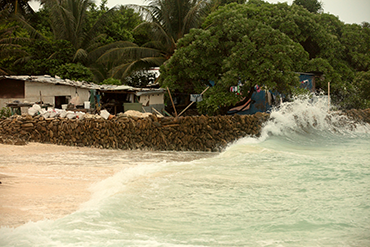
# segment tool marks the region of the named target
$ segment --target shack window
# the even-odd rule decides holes
[[[0,80],[0,98],[25,98],[25,85],[24,81],[18,80],[2,79],[4,80]]]
[[[61,109],[63,104],[68,104],[69,102],[69,98],[70,100],[71,96],[55,96],[55,108],[57,108]]]

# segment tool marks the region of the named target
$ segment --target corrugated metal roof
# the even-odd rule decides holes
[[[59,76],[53,77],[49,75],[37,76],[12,75],[10,76],[2,76],[2,78],[18,80],[26,81],[31,82],[46,83],[58,85],[64,85],[81,88],[90,89],[99,89],[101,85],[94,84],[96,83],[81,81],[75,81],[67,79],[61,79]]]
[[[160,94],[165,92],[165,90],[161,88],[157,89],[154,90],[152,89],[137,91],[135,94],[138,96],[144,95],[155,94]]]
[[[89,89],[93,89],[103,91],[123,91],[142,92],[146,92],[163,93],[165,90],[161,88],[156,89],[150,88],[137,88],[125,85],[99,85],[92,82],[79,81],[75,81],[67,79],[62,79],[57,76],[53,77],[49,75],[38,76],[20,75],[12,75],[10,76],[1,76],[0,79],[3,78],[9,79],[26,81],[31,82],[46,83],[58,85],[63,85],[81,88]]]

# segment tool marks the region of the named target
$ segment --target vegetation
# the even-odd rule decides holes
[[[57,75],[64,79],[79,80],[84,81],[88,81],[88,82],[93,80],[93,75],[91,71],[86,67],[79,63],[75,64],[76,63],[67,63],[61,65],[55,69],[52,73],[53,74]]]
[[[0,109],[0,118],[5,117],[7,118],[11,116],[11,112],[10,108],[6,107],[4,107]]]
[[[143,33],[147,33],[149,40],[141,46],[134,44],[112,49],[108,51],[99,58],[100,62],[106,63],[109,61],[115,61],[115,65],[110,72],[111,76],[123,80],[134,72],[143,69],[160,66],[172,56],[176,48],[176,44],[178,40],[188,33],[190,29],[199,27],[203,18],[206,14],[208,9],[208,4],[199,0],[194,1],[184,0],[180,1],[176,0],[154,0],[144,7],[138,6],[134,7],[139,10],[146,20],[137,26],[134,30]]]
[[[299,85],[298,77],[293,71],[301,71],[304,65],[308,60],[308,54],[303,48],[281,32],[261,23],[245,18],[236,11],[219,11],[217,15],[212,15],[204,23],[210,27],[205,30],[194,29],[178,43],[179,49],[162,69],[162,85],[177,89],[182,92],[201,92],[209,80],[217,82],[207,93],[207,97],[199,104],[203,112],[211,114],[216,113],[220,106],[229,106],[238,102],[240,98],[235,94],[229,92],[229,88],[241,81],[247,90],[257,84],[278,90],[283,93],[288,93],[294,87]]]
[[[5,65],[8,64],[15,63],[18,61],[29,54],[26,51],[22,49],[22,43],[28,41],[28,39],[27,39],[12,37],[12,34],[16,28],[17,27],[12,27],[8,28],[6,27],[2,29],[0,29],[0,60],[4,62],[5,63],[0,63],[0,75],[5,75],[11,72],[10,67]]]
[[[253,85],[258,84],[266,88],[288,94],[295,88],[298,82],[296,72],[321,71],[325,76],[315,86],[324,92],[328,90],[327,86],[330,81],[333,101],[343,108],[369,108],[370,62],[370,24],[345,24],[333,15],[323,13],[323,4],[316,0],[294,0],[292,6],[285,3],[272,4],[259,0],[192,0],[153,0],[146,6],[120,6],[110,9],[106,7],[107,0],[98,7],[89,0],[45,0],[40,10],[36,13],[28,6],[28,1],[6,0],[0,4],[0,74],[29,74],[38,75],[49,74],[77,80],[92,80],[98,83],[121,84],[144,86],[150,82],[150,78],[143,76],[142,71],[151,67],[161,66],[160,82],[162,86],[185,93],[201,93],[213,81],[216,85],[210,88],[203,97],[204,101],[197,103],[200,112],[210,114],[219,114],[240,100],[242,96],[229,92],[230,87],[240,82],[244,83],[243,93],[248,92]]]
[[[320,13],[318,12],[322,11],[322,2],[320,2],[316,0],[294,0],[293,3],[301,6],[308,10],[309,12],[314,13]]]
[[[30,1],[26,0],[1,0],[0,5],[0,11],[5,11],[9,13],[12,13],[26,15],[33,14],[34,12],[30,5],[27,3]]]
[[[24,51],[28,52],[29,56],[21,62],[15,63],[16,58],[12,56],[0,60],[0,64],[4,64],[4,67],[10,68],[7,73],[16,74],[48,74],[55,75],[54,73],[58,71],[58,67],[64,64],[77,63],[90,69],[94,74],[94,80],[98,82],[110,77],[106,70],[109,70],[109,62],[103,63],[97,63],[99,57],[106,51],[113,47],[127,46],[127,44],[120,39],[129,39],[133,41],[132,29],[142,21],[141,17],[131,9],[123,7],[108,10],[105,6],[106,1],[100,6],[100,10],[89,0],[68,0],[64,1],[46,0],[41,11],[34,14],[32,18],[26,19],[22,16],[16,15],[9,19],[9,23],[16,19],[29,34],[22,32],[25,37],[34,39],[28,46],[24,47]],[[75,74],[80,81],[86,79],[84,72],[80,78]],[[108,30],[112,30],[109,36],[103,32]],[[116,28],[121,26],[121,30]]]
[[[364,107],[369,99],[369,95],[359,94],[358,90],[370,81],[366,81],[367,76],[362,76],[359,83],[355,80],[361,71],[365,72],[369,71],[368,62],[370,56],[369,41],[369,24],[357,25],[346,25],[337,18],[328,14],[311,13],[297,3],[290,6],[285,3],[269,4],[262,1],[254,0],[244,5],[236,4],[230,4],[220,8],[209,15],[205,20],[201,29],[193,29],[190,33],[178,42],[178,48],[173,57],[169,59],[167,63],[161,67],[161,84],[172,89],[177,89],[191,93],[200,92],[207,87],[210,80],[215,81],[215,86],[206,92],[203,98],[205,100],[197,105],[201,113],[214,114],[223,113],[223,107],[229,108],[242,97],[228,92],[231,85],[237,85],[240,80],[245,86],[244,96],[251,86],[257,84],[262,85],[270,90],[289,93],[298,81],[293,72],[300,72],[319,71],[325,74],[324,78],[316,83],[316,88],[327,92],[327,82],[331,82],[332,99],[343,108]]]

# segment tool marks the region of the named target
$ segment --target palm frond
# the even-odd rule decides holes
[[[20,64],[24,64],[31,60],[32,58],[32,56],[23,56],[25,57],[21,57],[17,59],[14,63],[15,65]]]
[[[77,50],[79,46],[80,33],[76,34],[76,23],[80,16],[75,16],[79,7],[81,0],[70,1],[70,0],[63,1],[55,0],[45,0],[45,6],[49,9],[50,13],[50,17],[51,25],[54,35],[55,39],[62,39],[70,41]]]
[[[125,41],[120,41],[112,43],[106,45],[100,46],[90,52],[89,51],[88,58],[90,62],[95,61],[105,53],[112,49],[130,47],[137,47],[137,45],[131,42]]]
[[[98,62],[115,61],[129,61],[141,59],[147,57],[154,57],[161,56],[161,52],[159,50],[150,48],[136,47],[125,47],[123,48],[114,48],[109,50],[99,57]]]
[[[98,48],[103,45],[100,42],[100,40],[102,40],[108,35],[102,34],[100,34],[95,37],[93,37],[91,41],[84,44],[82,42],[80,47],[82,47],[88,51],[90,52]]]
[[[86,60],[88,55],[87,51],[81,48],[77,50],[73,58],[73,61],[82,61]]]
[[[28,23],[24,18],[24,17],[18,14],[14,16],[15,18],[21,26],[27,30],[31,37],[32,38],[36,39],[45,40],[46,38],[39,32]]]
[[[19,46],[14,46],[12,47],[8,47],[5,49],[1,48],[0,53],[0,58],[4,58],[12,56],[24,56],[29,54],[23,50],[18,49],[16,49],[21,47]]]
[[[118,66],[117,66],[111,70],[111,77],[123,80],[125,77],[130,76],[133,72],[144,69],[148,69],[148,68],[162,64],[165,60],[163,57],[154,57],[148,58],[149,57],[130,62],[122,64]]]
[[[1,68],[0,66],[0,75],[6,75],[10,74],[8,72],[7,73],[5,68]]]
[[[140,24],[133,30],[136,30],[140,28],[146,28],[148,32],[148,33],[153,41],[158,41],[164,44],[164,46],[171,47],[175,45],[176,41],[159,23],[155,22],[145,22]]]
[[[30,39],[22,37],[17,37],[13,38],[6,38],[0,39],[0,44],[18,44],[30,41]],[[0,36],[1,38],[1,33]]]
[[[16,38],[18,37],[13,38],[12,35],[13,30],[14,32],[15,27],[10,28],[0,29],[0,58],[15,57],[22,57],[28,55],[28,53],[24,50],[22,48],[21,44],[30,40],[27,38]]]
[[[209,4],[203,1],[199,1],[188,11],[183,20],[183,23],[181,31],[178,37],[180,38],[184,36],[184,34],[189,32],[191,28],[194,28],[199,26],[201,21],[201,19],[206,13],[206,9],[208,9],[204,6]]]
[[[112,8],[110,9],[102,15],[99,18],[94,24],[90,30],[89,29],[87,33],[85,33],[84,38],[81,44],[82,47],[86,47],[91,46],[91,44],[97,40],[94,40],[94,39],[104,26],[110,19],[110,18],[114,13],[116,9],[114,8]]]
[[[100,64],[100,66],[89,67],[91,72],[93,73],[94,77],[93,81],[100,82],[104,81],[104,79],[109,78],[109,76],[105,68],[105,66]]]

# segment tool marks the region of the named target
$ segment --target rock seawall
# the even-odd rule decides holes
[[[101,148],[109,148],[130,150],[137,149],[172,151],[219,151],[225,148],[227,144],[245,136],[259,136],[264,123],[270,118],[269,114],[263,113],[258,113],[254,115],[214,116],[191,116],[175,118],[168,117],[158,118],[154,115],[145,118],[120,116],[107,120],[102,118],[96,119],[92,118],[86,119],[51,118],[25,116],[14,116],[10,118],[0,119],[0,143],[23,145],[30,141],[35,142],[74,146],[83,146]],[[370,109],[364,110],[351,110],[339,113],[347,116],[350,121],[370,123]]]
[[[128,150],[136,149],[186,151],[219,151],[226,147],[228,143],[232,142],[244,136],[259,136],[263,123],[269,119],[269,114],[263,113],[258,113],[254,115],[242,116],[238,115],[232,116],[191,116],[175,118],[170,117],[158,118],[154,115],[144,118],[120,116],[107,120],[101,118],[97,119],[88,119],[46,118],[39,116],[33,117],[29,116],[14,116],[10,118],[0,120],[0,142],[19,145],[24,144],[29,141],[62,145],[77,146],[84,146],[100,148],[129,149]]]

